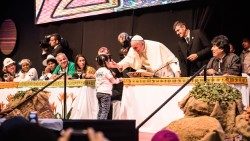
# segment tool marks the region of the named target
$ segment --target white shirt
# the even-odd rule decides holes
[[[39,79],[38,78],[37,70],[34,68],[30,68],[30,70],[28,72],[24,73],[21,71],[17,74],[17,77],[13,80],[16,82],[31,81]]]
[[[127,68],[127,67],[131,67],[136,70],[139,70],[144,66],[148,72],[156,73],[157,76],[162,77],[173,77],[175,72],[180,72],[179,62],[177,58],[175,56],[166,46],[159,42],[148,40],[144,40],[145,42],[145,58],[144,55],[140,55],[132,48],[130,48],[128,53],[126,57],[117,64],[122,67],[123,70]]]
[[[95,86],[96,88],[96,92],[106,93],[111,95],[112,93],[113,84],[118,84],[120,82],[118,78],[115,79],[112,74],[110,70],[109,71],[106,67],[102,67],[98,69],[95,74],[96,76]]]

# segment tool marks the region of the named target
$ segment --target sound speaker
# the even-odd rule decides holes
[[[76,130],[83,130],[89,127],[91,127],[95,129],[95,131],[100,131],[104,133],[105,137],[106,137],[111,141],[138,141],[138,133],[135,128],[135,120],[64,120],[63,123],[63,128],[66,129],[70,127]],[[82,141],[87,140],[86,136],[80,136],[75,135],[69,140],[74,141],[78,140]]]

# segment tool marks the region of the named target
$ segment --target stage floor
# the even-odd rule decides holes
[[[154,133],[140,132],[139,135],[139,141],[151,141],[152,136],[153,138]]]

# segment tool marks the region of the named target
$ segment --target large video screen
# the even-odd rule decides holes
[[[35,19],[35,24],[40,24],[70,19],[95,15],[121,11],[125,10],[134,9],[153,6],[160,5],[175,3],[183,1],[189,1],[187,0],[35,0],[35,8],[36,12]]]

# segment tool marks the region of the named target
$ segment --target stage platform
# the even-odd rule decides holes
[[[138,133],[135,128],[135,120],[72,120],[52,119],[39,119],[39,123],[40,125],[49,129],[51,129],[56,132],[55,133],[59,134],[62,129],[66,129],[70,127],[76,130],[83,130],[89,128],[87,127],[91,127],[93,128],[97,131],[102,131],[107,138],[111,141],[138,141]],[[83,136],[75,135],[71,138],[71,140],[69,141],[77,141],[82,140],[80,141],[85,141]],[[0,125],[1,127],[1,123],[5,121],[4,117],[0,120]]]

